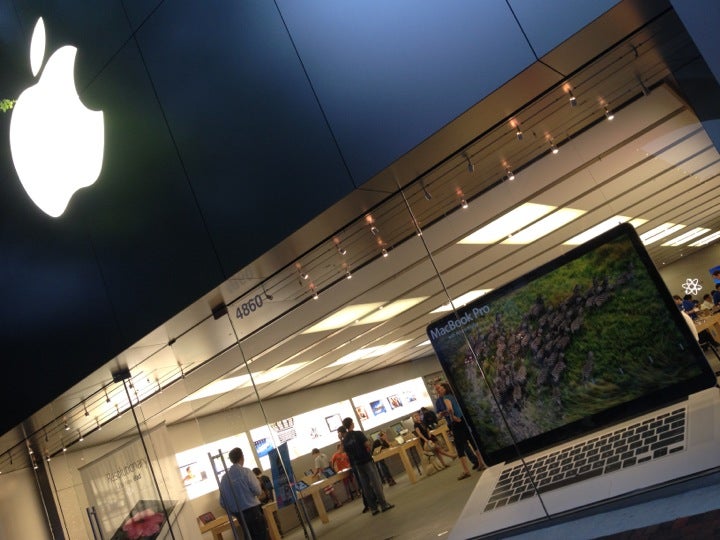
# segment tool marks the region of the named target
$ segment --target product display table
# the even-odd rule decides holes
[[[417,477],[414,468],[410,460],[408,453],[411,449],[415,447],[419,457],[421,455],[422,449],[420,438],[414,438],[396,446],[392,446],[384,449],[378,453],[373,455],[373,459],[376,463],[394,455],[399,455],[401,461],[411,483],[417,483]]]
[[[345,479],[348,475],[352,474],[351,470],[345,469],[330,477],[322,479],[310,484],[308,488],[298,492],[298,495],[304,497],[311,496],[319,517],[322,523],[328,523],[329,519],[322,497],[323,489],[329,485],[333,485]],[[262,506],[262,508],[270,533],[271,540],[279,540],[281,536],[275,520],[274,514],[278,509],[277,502],[271,502]]]
[[[450,439],[449,434],[449,427],[447,424],[443,424],[430,431],[430,435],[438,436],[442,437],[446,447],[449,452],[454,451],[454,447]]]

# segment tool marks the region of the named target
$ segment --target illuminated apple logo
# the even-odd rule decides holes
[[[49,216],[58,217],[64,212],[73,194],[78,190],[93,184],[99,175],[102,166],[104,139],[103,112],[87,109],[80,100],[75,88],[74,75],[74,64],[77,48],[72,46],[63,46],[53,53],[47,62],[37,84],[24,90],[15,104],[10,125],[10,143],[13,162],[23,187],[36,205]],[[34,28],[30,50],[31,69],[34,76],[40,71],[45,51],[45,28],[41,17]]]

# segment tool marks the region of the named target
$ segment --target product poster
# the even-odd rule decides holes
[[[102,537],[114,540],[154,540],[164,528],[169,516],[178,504],[178,500],[169,496],[161,497],[157,490],[141,440],[137,439],[126,444],[106,455],[81,468],[80,473],[90,506],[94,509],[101,531]],[[168,437],[164,427],[153,430],[151,449],[164,448],[161,439]],[[164,456],[155,456],[153,460],[153,467],[157,468],[156,474],[161,476],[159,461],[165,460]],[[157,439],[158,445],[153,444]]]
[[[275,499],[279,509],[294,503],[294,498],[292,490],[295,480],[290,460],[287,443],[283,443],[269,452],[273,484],[275,493]]]

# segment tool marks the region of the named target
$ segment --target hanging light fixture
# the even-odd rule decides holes
[[[462,153],[465,158],[467,162],[467,169],[470,174],[474,173],[475,169],[474,163],[472,161],[467,153]]]

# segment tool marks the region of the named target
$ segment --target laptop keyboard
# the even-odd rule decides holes
[[[611,472],[630,467],[683,450],[685,445],[686,408],[680,408],[633,424],[595,438],[559,450],[531,461],[526,461],[527,468],[534,477],[538,492],[542,493]],[[503,471],[484,510],[489,511],[535,495],[535,491],[522,464],[518,464]]]

